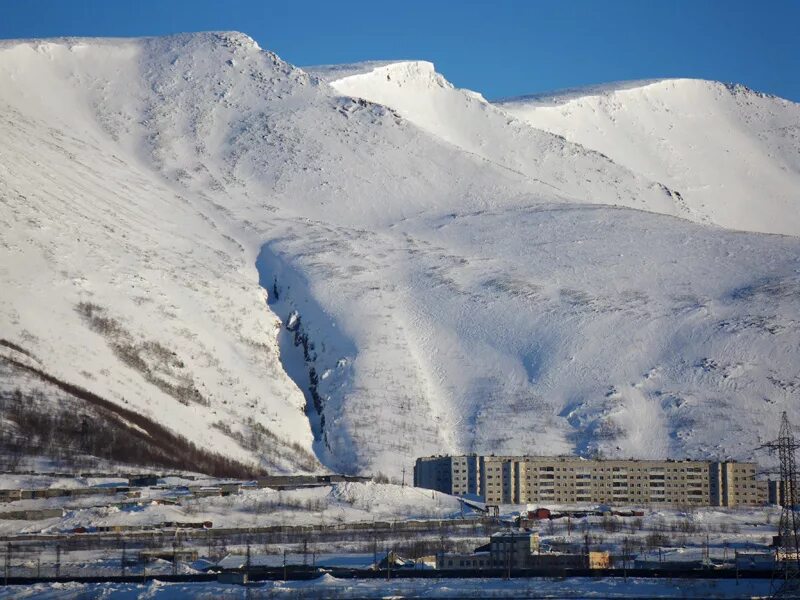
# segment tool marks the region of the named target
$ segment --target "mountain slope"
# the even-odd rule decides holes
[[[800,231],[800,104],[758,93],[741,86],[700,80],[678,79],[637,82],[501,101],[494,104],[509,114],[533,125],[605,154],[618,163],[649,178],[653,178],[678,191],[697,220],[739,229],[797,235]]]
[[[383,108],[344,100],[240,34],[199,34],[156,39],[5,42],[0,50],[0,77],[10,85],[2,85],[2,241],[9,260],[3,260],[2,312],[7,318],[2,337],[37,357],[40,368],[138,411],[197,442],[241,460],[254,459],[270,469],[315,468],[306,455],[313,440],[305,411],[306,399],[284,372],[277,343],[280,321],[267,309],[254,265],[262,243],[309,214],[365,224],[458,203],[483,207],[482,188],[494,192],[501,180],[505,196],[525,200],[534,186],[520,177],[500,176],[492,166],[442,147]],[[473,182],[440,176],[444,169],[477,174]],[[15,389],[17,376],[5,378],[4,386]],[[395,173],[380,183],[375,172]],[[8,345],[2,351],[20,358]]]
[[[770,414],[785,407],[795,414],[800,346],[797,322],[800,243],[796,238],[733,232],[673,217],[695,218],[670,188],[594,151],[511,118],[473,94],[454,89],[425,65],[369,68],[367,82],[387,75],[405,90],[384,101],[341,89],[344,72],[355,78],[364,67],[305,71],[287,64],[240,33],[211,33],[131,40],[66,40],[0,43],[0,213],[2,329],[0,355],[23,361],[158,422],[198,445],[274,471],[333,469],[400,474],[418,455],[439,452],[600,452],[629,455],[719,454],[742,457],[771,430]],[[40,384],[6,366],[3,389],[31,389]],[[722,430],[740,428],[734,439]]]
[[[4,317],[2,336],[34,355],[40,368],[148,416],[200,444],[244,461],[254,455],[225,434],[220,424],[251,437],[256,423],[281,436],[279,451],[265,459],[265,467],[295,470],[304,458],[287,449],[291,442],[311,438],[302,410],[304,399],[280,367],[275,336],[279,323],[263,309],[265,293],[252,285],[255,272],[245,250],[198,204],[193,205],[153,173],[153,169],[106,132],[104,97],[112,84],[130,83],[119,74],[130,70],[141,50],[138,44],[115,42],[35,43],[4,46],[0,51],[1,77],[15,86],[3,85],[0,194],[2,198],[3,290],[0,300]],[[116,113],[129,128],[137,126],[131,114]],[[19,381],[4,378],[3,387],[16,387]],[[3,352],[21,357],[6,347]]]
[[[310,67],[307,71],[327,81],[342,94],[385,105],[429,133],[467,152],[542,183],[548,195],[582,201],[633,207],[672,215],[689,216],[673,193],[656,181],[640,177],[602,155],[566,140],[561,136],[533,128],[521,121],[511,119],[475,92],[455,88],[441,75],[435,72],[433,64],[423,61],[400,62]]]

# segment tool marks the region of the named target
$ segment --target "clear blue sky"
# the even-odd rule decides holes
[[[0,0],[0,38],[66,36],[136,36],[207,30],[241,30],[295,65],[410,58],[431,60],[452,83],[479,91],[491,99],[501,97],[610,81],[659,77],[695,77],[737,82],[800,102],[800,0],[500,0],[479,2],[472,0],[395,0],[391,2],[348,0],[221,1],[195,0]]]

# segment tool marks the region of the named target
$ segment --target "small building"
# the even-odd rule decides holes
[[[159,477],[155,475],[137,475],[129,477],[129,486],[134,487],[150,487],[158,485]]]
[[[528,519],[533,520],[546,520],[551,518],[551,512],[549,509],[540,507],[530,511],[528,511]]]
[[[523,530],[511,530],[495,533],[490,538],[490,558],[492,567],[499,568],[509,567],[514,568],[525,568],[529,565],[531,556],[539,550],[539,533]]]
[[[611,557],[609,551],[590,551],[588,554],[588,569],[606,569],[611,568]]]
[[[29,509],[16,511],[4,512],[0,513],[0,520],[28,520],[32,521],[62,517],[64,513],[62,508],[44,508],[42,509]]]
[[[797,552],[780,548],[778,548],[775,553],[775,557],[777,561],[781,562],[790,561],[794,562],[798,561],[799,557]]]
[[[415,569],[418,565],[417,561],[403,557],[393,551],[391,551],[383,556],[381,560],[375,566],[380,570],[385,570],[390,567],[392,570],[405,569]]]
[[[0,491],[0,502],[10,502],[20,500],[22,497],[22,491],[17,489],[4,489]]]
[[[248,574],[245,572],[222,572],[218,574],[217,579],[218,583],[233,585],[248,585]]]
[[[581,569],[587,567],[587,556],[582,554],[555,552],[549,552],[547,553],[535,554],[530,557],[529,566],[533,568],[545,569]]]
[[[234,494],[239,494],[241,487],[241,483],[224,483],[219,486],[220,495],[224,496],[228,496]]]
[[[586,553],[554,552],[540,552],[539,536],[536,532],[514,529],[492,534],[489,543],[479,547],[470,553],[439,554],[436,558],[436,568],[446,570],[515,569],[606,569],[611,567],[611,557],[609,551],[593,551]]]
[[[490,551],[477,551],[472,553],[450,554],[439,554],[436,558],[436,569],[461,570],[487,569],[492,568]]]
[[[190,491],[194,497],[201,498],[205,497],[222,496],[222,488],[215,486],[201,486],[199,487],[189,487]]]
[[[197,549],[187,548],[178,548],[174,549],[148,550],[142,550],[139,554],[139,558],[140,562],[150,562],[156,560],[173,561],[173,559],[180,562],[192,562],[197,560],[199,555]]]

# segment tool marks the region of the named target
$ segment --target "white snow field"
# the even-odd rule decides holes
[[[743,86],[702,80],[672,79],[618,84],[546,95],[507,99],[495,105],[530,124],[602,153],[636,172],[659,181],[680,193],[694,219],[736,229],[797,235],[800,229],[800,104],[756,92]]]
[[[37,40],[0,42],[0,339],[0,356],[30,365],[160,423],[204,448],[278,472],[319,470],[323,467],[350,472],[408,473],[416,456],[441,452],[590,453],[631,457],[685,456],[751,458],[753,448],[776,434],[781,409],[798,419],[800,382],[800,204],[797,198],[799,105],[738,90],[722,116],[702,93],[665,115],[657,130],[697,130],[701,108],[715,143],[674,156],[692,169],[679,177],[654,158],[646,170],[650,139],[636,140],[624,128],[618,153],[544,131],[471,93],[454,88],[426,62],[298,69],[238,33],[200,33],[158,38]],[[7,363],[0,384],[6,390],[43,388],[37,377]],[[647,107],[634,100],[627,110],[657,122]],[[742,161],[732,166],[717,154],[723,146]],[[707,191],[690,193],[708,176]]]
[[[139,598],[218,598],[222,599],[259,598],[314,598],[337,599],[392,598],[574,598],[578,599],[641,598],[655,599],[660,598],[738,599],[768,597],[771,591],[770,580],[702,580],[621,578],[485,579],[397,579],[388,581],[377,579],[365,580],[339,579],[328,575],[309,581],[279,581],[253,584],[247,589],[241,586],[212,583],[166,583],[157,581],[147,584],[83,584],[73,583],[39,584],[22,588],[8,587],[0,591],[0,598],[76,599],[90,597]]]

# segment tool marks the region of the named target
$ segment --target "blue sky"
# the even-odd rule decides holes
[[[455,85],[480,91],[490,99],[610,81],[659,77],[695,77],[737,82],[800,102],[800,0],[563,0],[429,1],[406,0],[362,2],[357,0],[295,1],[119,0],[0,0],[0,38],[71,36],[140,36],[204,30],[240,30],[295,65],[349,62],[374,59],[427,59]]]

